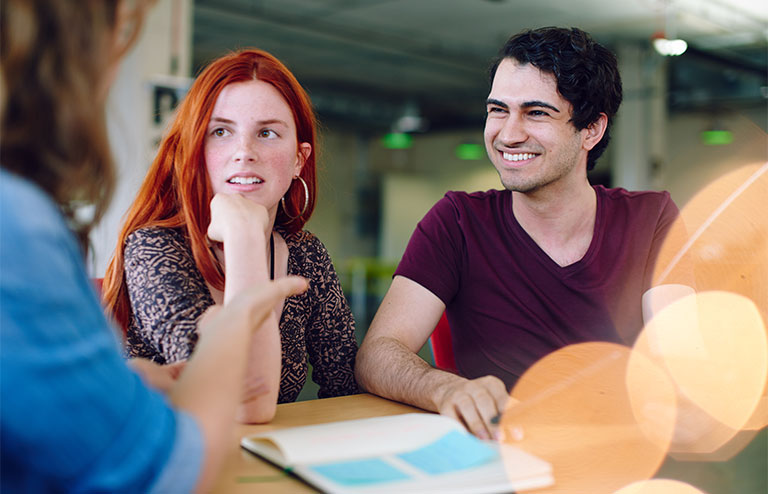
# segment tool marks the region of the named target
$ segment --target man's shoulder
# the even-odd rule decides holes
[[[462,191],[448,191],[437,205],[442,203],[449,204],[454,208],[460,210],[486,211],[490,209],[492,210],[510,199],[511,193],[505,190],[490,189],[485,191],[468,192]]]
[[[595,189],[609,199],[621,201],[649,201],[664,202],[669,200],[670,196],[669,192],[665,191],[641,190],[639,191],[631,191],[621,187],[609,188],[600,185],[596,185]]]
[[[664,209],[672,200],[668,191],[654,191],[650,190],[632,191],[620,187],[612,188],[608,188],[598,185],[594,189],[609,202],[609,207],[615,207],[621,205],[634,209],[641,208]]]
[[[463,220],[488,221],[507,210],[511,201],[511,192],[502,190],[492,190],[472,192],[458,191],[448,191],[431,209],[425,216],[422,221],[431,222],[436,220],[442,224],[453,223],[462,224]]]
[[[471,202],[485,202],[492,201],[508,194],[510,191],[493,189],[490,189],[485,191],[477,191],[473,192],[461,191],[447,191],[444,197],[454,201]]]

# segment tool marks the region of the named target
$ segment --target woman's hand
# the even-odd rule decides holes
[[[239,236],[260,232],[264,235],[260,239],[264,242],[271,231],[268,211],[265,207],[247,199],[241,195],[217,193],[210,202],[211,220],[206,233],[211,240],[224,243],[227,238],[231,239],[233,234]]]
[[[172,364],[164,365],[158,364],[150,360],[142,358],[132,358],[127,361],[128,365],[142,378],[146,385],[166,394],[173,386],[184,368],[185,362],[179,362]]]
[[[215,252],[226,274],[223,301],[225,305],[242,290],[249,286],[269,279],[269,265],[267,240],[271,234],[272,225],[267,209],[263,206],[247,199],[243,195],[218,193],[211,199],[211,221],[208,228],[208,236],[211,240],[223,244],[216,246]]]

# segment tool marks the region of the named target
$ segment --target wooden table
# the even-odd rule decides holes
[[[223,494],[258,493],[262,494],[295,493],[314,493],[318,491],[278,468],[242,449],[239,445],[240,438],[245,435],[290,427],[379,416],[394,415],[413,412],[424,412],[423,410],[368,394],[356,395],[283,404],[278,406],[276,416],[269,424],[259,425],[239,425],[232,440],[232,445],[221,474],[211,492],[215,494]]]
[[[231,448],[222,471],[211,493],[216,494],[250,494],[317,493],[315,489],[239,447],[241,437],[249,434],[295,426],[316,424],[337,421],[424,411],[423,410],[368,394],[360,394],[351,396],[291,403],[277,406],[277,415],[271,423],[262,425],[238,425],[231,441]],[[726,462],[677,462],[670,460],[663,466],[657,477],[676,479],[689,483],[705,492],[764,492],[766,448],[768,441],[768,428],[763,428],[753,442],[736,457]]]

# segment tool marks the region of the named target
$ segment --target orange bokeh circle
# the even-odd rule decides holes
[[[632,349],[614,343],[590,342],[565,347],[541,359],[522,376],[512,391],[512,397],[521,402],[509,407],[502,416],[500,430],[503,442],[513,444],[551,462],[556,485],[536,492],[608,494],[634,481],[649,478],[656,472],[665,456],[673,430],[676,393],[665,372],[641,355],[631,358]],[[673,410],[672,415],[642,414],[642,410],[660,409]],[[657,431],[649,437],[648,430]],[[632,386],[627,385],[630,374]]]
[[[677,389],[678,397],[677,424],[672,452],[706,454],[713,453],[732,439],[738,432],[746,427],[759,408],[768,372],[768,341],[764,324],[757,306],[749,299],[741,295],[719,291],[710,291],[686,296],[671,303],[654,316],[644,329],[635,344],[635,351],[654,361],[667,372]]]
[[[705,494],[704,492],[684,482],[668,479],[653,479],[636,482],[618,490],[613,494]]]

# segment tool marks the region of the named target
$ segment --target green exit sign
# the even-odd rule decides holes
[[[388,149],[406,149],[412,147],[412,137],[410,134],[402,133],[389,133],[384,136],[381,141],[383,146]]]
[[[732,132],[725,130],[709,130],[701,132],[701,138],[702,142],[706,145],[712,146],[725,145],[732,143],[733,139],[733,135]]]
[[[473,143],[463,143],[458,145],[455,149],[455,154],[459,159],[464,160],[481,160],[485,155],[485,151],[484,146],[479,144]]]

